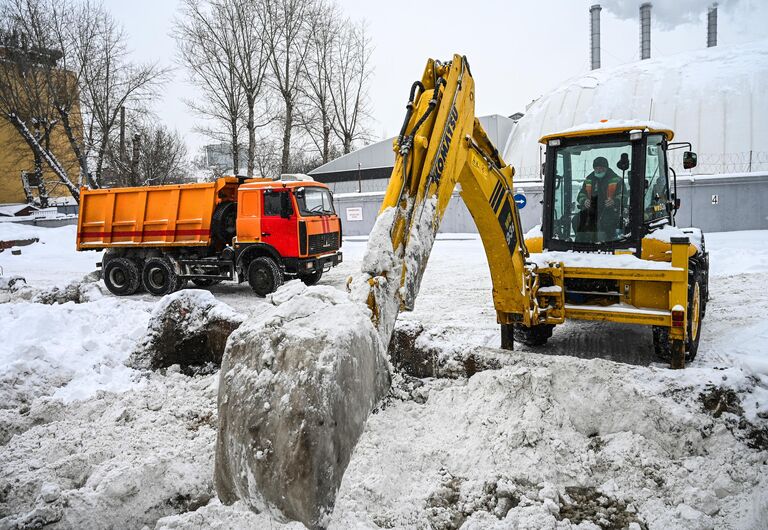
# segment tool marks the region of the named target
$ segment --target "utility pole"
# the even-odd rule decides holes
[[[141,135],[138,133],[133,134],[132,151],[132,155],[130,167],[130,171],[131,183],[134,185],[138,185],[138,177],[137,173],[140,148]]]

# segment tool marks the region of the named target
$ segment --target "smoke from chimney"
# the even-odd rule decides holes
[[[708,10],[707,21],[708,19],[707,42],[707,47],[713,47],[717,45],[717,10],[718,4],[714,2]]]
[[[640,56],[641,60],[649,59],[651,55],[651,34],[650,30],[651,20],[651,9],[652,5],[650,2],[646,2],[640,5]]]
[[[601,67],[600,40],[601,36],[600,31],[600,12],[602,8],[599,4],[595,4],[590,7],[591,48],[591,70],[599,69]]]

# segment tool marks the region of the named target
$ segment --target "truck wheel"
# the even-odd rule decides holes
[[[527,327],[521,324],[514,324],[514,339],[528,346],[538,346],[546,344],[547,340],[552,336],[554,325],[543,324]]]
[[[272,259],[268,257],[257,257],[249,264],[247,274],[249,284],[256,294],[263,297],[277,290],[283,284],[283,274],[276,262]]]
[[[323,273],[322,269],[320,269],[311,273],[305,273],[298,276],[305,285],[310,286],[317,284],[321,278]]]
[[[119,296],[132,295],[138,290],[141,284],[141,279],[139,269],[135,262],[127,258],[111,258],[104,267],[103,274],[105,284],[108,290],[113,294]]]
[[[237,207],[237,202],[225,202],[219,204],[214,211],[211,222],[212,232],[215,237],[226,244],[230,244],[236,233]]]
[[[142,274],[142,281],[145,288],[148,292],[154,295],[159,296],[167,295],[180,289],[184,281],[179,278],[169,260],[159,257],[154,257],[148,259],[145,263]]]
[[[274,293],[283,283],[283,273],[273,259],[263,256],[255,259],[248,266],[248,283],[256,294],[260,296],[266,296],[270,293]]]

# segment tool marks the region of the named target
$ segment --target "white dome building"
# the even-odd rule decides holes
[[[675,141],[690,141],[698,155],[698,167],[693,170],[694,174],[707,174],[768,171],[768,39],[745,45],[713,48],[642,61],[608,69],[598,69],[571,80],[533,102],[516,125],[504,150],[504,160],[516,168],[516,174],[519,180],[539,179],[543,147],[537,142],[541,136],[584,123],[598,122],[602,119],[653,120],[670,126],[675,132]],[[680,169],[682,164],[673,159],[669,162]]]

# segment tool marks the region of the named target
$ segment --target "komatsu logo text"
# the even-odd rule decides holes
[[[455,106],[452,107],[446,123],[445,134],[442,140],[438,154],[438,158],[435,166],[435,170],[432,176],[435,181],[439,181],[442,175],[446,162],[447,156],[455,129],[458,118],[458,112]]]

